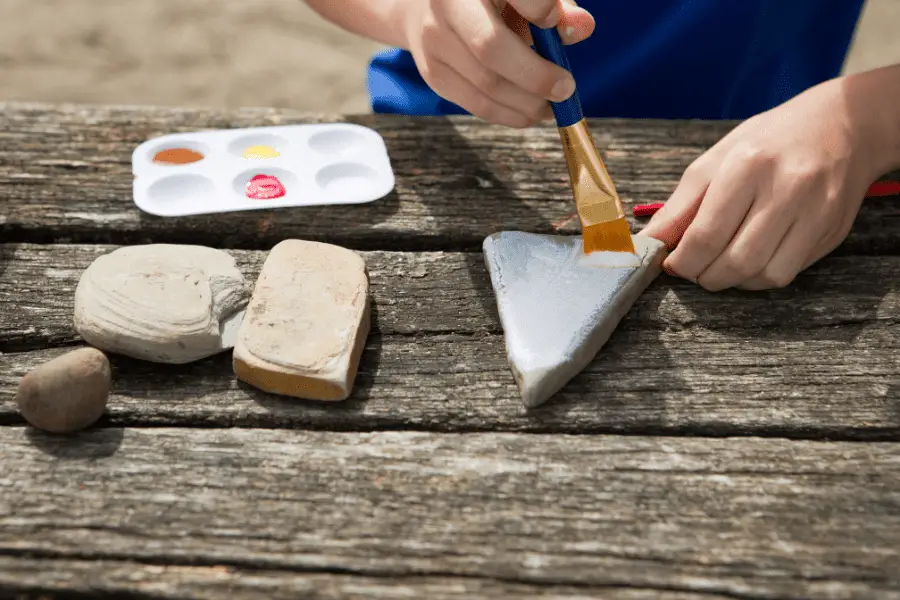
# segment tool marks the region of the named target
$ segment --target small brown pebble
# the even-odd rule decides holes
[[[109,362],[104,353],[94,348],[87,347],[72,351],[51,360],[35,368],[23,377],[17,390],[16,401],[22,415],[33,427],[54,433],[69,433],[89,427],[97,421],[104,412],[111,387],[111,371]]]

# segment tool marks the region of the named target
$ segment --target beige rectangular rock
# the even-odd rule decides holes
[[[312,400],[337,401],[346,399],[352,390],[361,354],[370,330],[368,277],[364,260],[355,252],[333,245],[301,240],[286,240],[276,245],[271,251],[261,270],[234,348],[233,361],[234,372],[240,380],[267,392]]]

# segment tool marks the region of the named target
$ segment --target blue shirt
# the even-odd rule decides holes
[[[839,76],[864,0],[580,0],[579,5],[591,12],[597,22],[594,34],[586,40],[566,48],[585,114],[589,117],[743,119],[772,108],[817,83]],[[368,66],[368,86],[373,112],[415,115],[466,114],[461,108],[437,96],[422,79],[409,52],[391,48],[376,55]]]

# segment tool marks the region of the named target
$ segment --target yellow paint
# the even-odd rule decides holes
[[[274,158],[280,156],[278,151],[271,147],[263,145],[258,145],[247,148],[243,153],[243,157],[249,159],[263,159]]]

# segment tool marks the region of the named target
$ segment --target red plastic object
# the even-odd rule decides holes
[[[654,204],[637,205],[632,208],[633,215],[636,217],[651,216],[664,206],[664,203],[652,203]]]
[[[880,197],[900,194],[900,181],[879,181],[872,184],[868,189],[866,196],[867,198],[872,197]]]
[[[868,189],[866,194],[866,198],[900,195],[900,181],[879,181],[872,184]],[[663,207],[664,203],[652,203],[654,204],[637,205],[632,208],[633,216],[638,217],[651,216]]]

